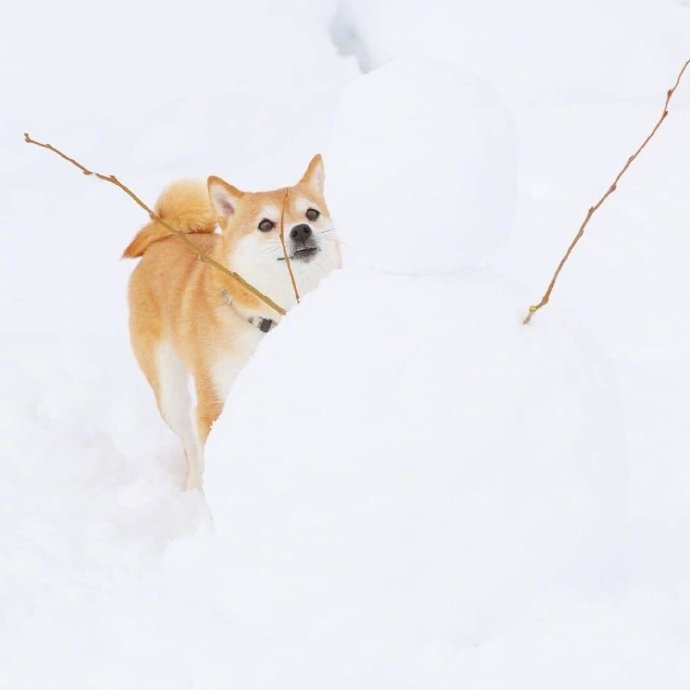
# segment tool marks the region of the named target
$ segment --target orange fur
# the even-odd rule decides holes
[[[155,393],[161,415],[182,441],[188,461],[187,487],[200,487],[203,468],[203,447],[211,427],[221,411],[234,377],[264,335],[249,319],[279,320],[280,316],[232,278],[199,261],[193,250],[154,221],[141,230],[125,251],[125,257],[143,257],[131,275],[129,293],[131,342],[137,361]],[[294,304],[289,277],[280,249],[278,226],[285,189],[255,193],[243,192],[216,177],[208,178],[208,193],[200,182],[188,181],[172,183],[161,195],[156,210],[169,224],[197,235],[192,240],[217,261],[229,267],[286,309]],[[320,156],[315,157],[298,184],[290,188],[285,211],[285,234],[305,221],[306,208],[317,208],[322,215],[311,225],[320,248],[315,262],[291,262],[302,293],[314,288],[321,278],[340,264],[340,255],[323,195],[323,170]],[[196,393],[197,405],[193,415],[185,384],[190,376]],[[264,217],[276,223],[274,230],[262,232],[256,228]],[[213,234],[217,222],[222,232]]]

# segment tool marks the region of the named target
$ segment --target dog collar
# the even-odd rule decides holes
[[[274,320],[258,317],[250,317],[246,319],[249,323],[257,327],[261,331],[265,333],[271,330],[271,329],[275,324]]]
[[[257,316],[251,316],[246,318],[246,321],[257,328],[264,333],[269,332],[276,323],[273,319],[267,319]],[[229,293],[225,289],[221,289],[221,296],[223,301],[237,313],[239,313],[232,303]]]

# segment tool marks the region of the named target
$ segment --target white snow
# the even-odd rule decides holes
[[[512,118],[490,87],[451,64],[429,59],[410,58],[390,63],[354,82],[344,93],[336,115],[329,150],[329,203],[343,241],[346,259],[383,270],[412,273],[451,272],[484,259],[509,236],[515,199],[517,142]]]
[[[517,317],[525,295],[489,272],[469,271],[450,278],[411,279],[347,270],[338,273],[294,311],[274,339],[267,340],[236,382],[231,404],[207,445],[207,499],[233,584],[225,593],[232,613],[265,629],[276,628],[288,637],[304,635],[349,647],[362,654],[417,654],[436,644],[480,644],[528,608],[542,592],[609,583],[619,577],[619,536],[623,518],[627,468],[610,367],[584,333],[557,319],[540,329],[524,329]],[[433,675],[419,680],[419,687],[433,687]]]
[[[4,15],[0,33],[0,83],[7,106],[1,114],[0,241],[0,687],[14,690],[56,688],[238,689],[593,690],[686,690],[690,685],[690,445],[687,439],[690,380],[690,280],[687,275],[690,81],[680,85],[662,129],[591,223],[547,306],[526,329],[519,320],[539,295],[585,213],[650,129],[690,45],[690,10],[686,2],[449,2],[442,0],[313,0],[96,5],[70,0],[59,5],[15,3]],[[341,227],[347,263],[271,332],[242,373],[208,445],[206,496],[182,491],[184,459],[130,353],[126,333],[125,285],[133,264],[116,260],[145,217],[111,185],[89,181],[51,154],[22,142],[26,130],[103,172],[115,173],[150,202],[172,178],[217,174],[244,189],[269,188],[295,181],[314,152],[325,152],[327,196]],[[448,209],[458,220],[455,234],[436,221],[423,228],[434,244],[415,245],[420,221]],[[478,235],[462,216],[485,228]]]
[[[570,3],[530,0],[514,3],[498,0],[486,0],[480,3],[419,0],[343,0],[331,25],[331,34],[338,43],[341,53],[354,55],[365,72],[400,56],[427,55],[452,62],[488,81],[511,104],[527,107],[559,103],[629,103],[647,99],[665,88],[659,84],[658,66],[665,65],[672,67],[686,59],[688,31],[687,4],[675,1],[580,0]]]

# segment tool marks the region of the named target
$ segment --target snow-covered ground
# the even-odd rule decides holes
[[[690,688],[690,441],[690,282],[686,263],[690,247],[690,81],[680,86],[663,127],[589,226],[548,305],[526,329],[519,320],[541,294],[556,263],[584,215],[658,117],[667,90],[690,51],[690,7],[686,1],[468,2],[370,0],[102,5],[78,2],[12,5],[0,27],[0,80],[5,106],[0,117],[0,316],[0,688],[403,689],[679,688]],[[321,149],[325,155],[328,188],[347,263],[270,334],[240,377],[208,446],[206,496],[181,491],[184,463],[177,441],[163,424],[127,345],[125,291],[132,265],[117,258],[145,218],[118,190],[83,177],[56,156],[22,142],[23,131],[63,148],[94,169],[116,174],[149,201],[174,177],[217,174],[243,188],[270,188],[296,180],[306,159]]]

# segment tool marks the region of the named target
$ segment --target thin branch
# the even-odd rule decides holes
[[[288,200],[289,188],[286,188],[281,210],[280,223],[280,237],[284,258],[297,302],[300,303],[300,296],[291,265],[291,261],[286,248],[284,237],[284,220],[285,210]]]
[[[573,250],[583,235],[584,231],[593,215],[611,194],[616,191],[618,183],[624,174],[653,137],[667,116],[669,103],[682,78],[685,71],[690,63],[689,58],[682,67],[672,88],[667,91],[664,105],[661,115],[651,131],[633,155],[628,158],[625,164],[605,193],[594,205],[590,207],[578,231],[558,265],[545,293],[538,304],[530,306],[527,314],[522,323],[527,325],[534,314],[548,303],[558,277]]]
[[[255,296],[281,315],[286,315],[286,310],[256,288],[235,272],[230,270],[206,254],[182,231],[172,226],[156,213],[114,175],[106,175],[90,170],[52,145],[39,142],[32,139],[28,133],[24,133],[24,139],[26,143],[33,144],[47,149],[55,153],[81,170],[84,175],[93,176],[110,183],[121,189],[139,206],[148,213],[149,217],[177,236],[193,249],[201,261],[224,273],[234,279]]]

